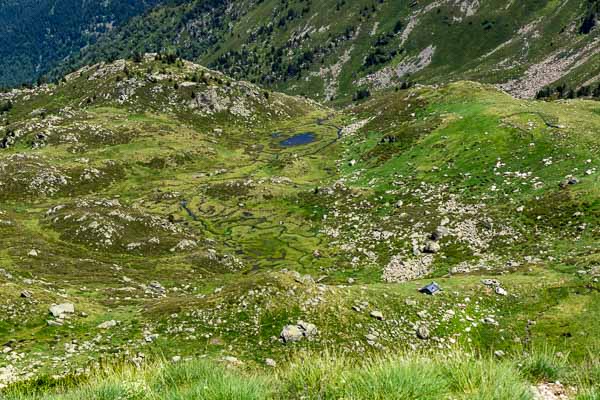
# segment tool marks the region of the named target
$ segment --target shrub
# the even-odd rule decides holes
[[[11,101],[9,100],[2,103],[0,103],[0,114],[3,113],[8,112],[12,109],[13,105]]]
[[[359,101],[366,98],[370,97],[370,91],[367,89],[364,88],[362,89],[357,90],[353,97],[353,101]]]

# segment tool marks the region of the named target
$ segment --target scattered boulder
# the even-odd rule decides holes
[[[238,366],[243,365],[243,362],[236,358],[237,357],[229,356],[224,356],[222,359],[223,361],[232,366]]]
[[[367,308],[369,307],[369,303],[365,301],[359,302],[352,306],[352,309],[357,312],[362,312]]]
[[[154,281],[149,284],[147,288],[147,292],[160,296],[164,296],[166,294],[166,290],[159,282],[155,281]]]
[[[371,333],[366,335],[365,334],[365,338],[367,339],[367,341],[375,342],[378,339],[377,336]]]
[[[494,279],[482,279],[481,282],[483,285],[488,286],[497,287],[501,285],[501,284],[498,280]]]
[[[197,242],[193,240],[187,239],[183,239],[175,246],[170,249],[171,252],[183,251],[195,248],[197,247]]]
[[[508,292],[503,288],[499,286],[498,285],[495,289],[495,293],[501,296],[505,296],[508,295]]]
[[[430,254],[434,254],[440,251],[441,247],[438,243],[432,240],[428,240],[423,248],[423,252],[426,253]]]
[[[416,334],[419,339],[425,340],[429,339],[430,335],[430,332],[428,328],[424,325],[420,325],[416,330]]]
[[[381,311],[376,310],[372,310],[374,311],[371,311],[370,316],[378,320],[383,320],[384,318],[384,317]]]
[[[375,346],[377,343],[378,338],[375,334],[371,333],[368,334],[364,336],[368,344],[372,346]]]
[[[11,147],[15,144],[17,138],[14,132],[8,132],[6,136],[1,140],[0,141],[0,149],[7,149]]]
[[[538,384],[537,386],[532,386],[533,396],[534,400],[567,400],[571,398],[574,390],[570,390],[560,383],[561,382],[547,383],[543,382]]]
[[[114,327],[117,325],[117,321],[113,320],[108,320],[110,321],[106,321],[98,325],[97,328],[102,329],[109,329]]]
[[[315,284],[315,282],[312,276],[308,274],[304,275],[297,274],[295,277],[295,281],[302,284],[306,285],[310,285]]]
[[[157,339],[158,339],[159,335],[154,333],[144,332],[144,338],[145,342],[150,343],[151,343]]]
[[[504,296],[508,295],[508,293],[505,289],[501,287],[501,283],[498,280],[494,279],[482,279],[481,282],[485,286],[494,288],[495,293],[499,295]]]
[[[280,335],[280,338],[284,343],[295,342],[299,341],[305,338],[311,338],[318,333],[317,327],[313,324],[302,321],[298,321],[296,325],[286,325],[283,329]]]
[[[7,365],[7,366],[0,367],[0,390],[3,389],[9,384],[18,380],[18,372],[15,367],[11,365]]]
[[[277,365],[276,361],[270,358],[266,358],[265,361],[265,365],[273,368],[277,366]]]
[[[71,314],[75,312],[74,304],[70,303],[64,303],[62,304],[56,305],[52,305],[49,309],[50,314],[51,314],[56,318],[62,318],[67,314]]]
[[[280,336],[284,343],[295,342],[302,340],[304,336],[303,332],[299,326],[295,325],[286,325],[283,329]]]
[[[305,336],[313,336],[317,334],[317,329],[316,325],[302,321],[298,321],[297,325],[303,330],[304,337]]]
[[[30,298],[32,297],[32,293],[30,291],[26,290],[25,290],[21,292],[20,295],[21,298]]]
[[[47,110],[43,108],[39,108],[34,110],[30,113],[31,118],[32,117],[37,117],[45,115],[47,112]]]
[[[445,236],[449,235],[450,231],[448,227],[441,225],[440,224],[430,236],[431,241],[437,241],[441,240]]]
[[[570,185],[574,185],[579,183],[579,179],[573,176],[567,176],[564,180],[560,182],[559,187],[564,189]]]

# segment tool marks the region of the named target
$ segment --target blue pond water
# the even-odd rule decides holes
[[[291,137],[280,142],[280,145],[284,147],[289,147],[308,144],[316,140],[315,133],[306,132],[304,133],[297,134]]]

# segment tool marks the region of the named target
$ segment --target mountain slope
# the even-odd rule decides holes
[[[407,2],[360,0],[327,0],[317,3],[309,1],[241,0],[237,1],[193,1],[172,5],[164,5],[112,32],[72,61],[72,65],[130,56],[135,51],[175,51],[182,56],[220,70],[236,78],[269,85],[292,94],[306,94],[319,99],[349,99],[360,87],[381,88],[397,85],[404,81],[439,83],[460,79],[469,79],[503,84],[504,88],[520,96],[532,97],[543,87],[561,79],[576,87],[585,82],[595,81],[598,74],[598,31],[595,27],[597,3],[589,0],[529,1],[525,3],[505,0],[434,0]]]
[[[38,77],[46,73],[65,58],[96,41],[98,37],[125,23],[131,17],[142,13],[150,7],[159,4],[161,0],[120,1],[43,0],[1,0],[0,6],[0,86],[17,85],[23,83],[35,82]]]
[[[524,354],[543,346],[562,352],[561,362],[594,375],[587,356],[600,346],[598,319],[599,161],[598,102],[581,100],[546,102],[515,99],[489,85],[467,82],[383,92],[350,108],[335,110],[306,99],[270,91],[188,62],[148,55],[138,62],[122,60],[85,67],[58,84],[0,94],[0,102],[11,101],[12,108],[0,116],[0,343],[0,385],[51,375],[47,382],[120,360],[138,365],[159,358],[207,357],[260,370],[268,357],[284,368],[301,352],[331,350],[345,355],[349,362],[394,352],[473,351],[478,354]],[[415,290],[435,280],[443,289],[433,297]],[[564,376],[572,385],[583,385],[572,375]]]

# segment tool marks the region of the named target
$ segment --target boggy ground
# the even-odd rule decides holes
[[[273,364],[285,369],[300,350],[331,350],[350,359],[402,351],[442,352],[457,347],[498,359],[526,353],[543,345],[573,369],[590,362],[588,355],[600,347],[598,260],[598,107],[596,102],[576,101],[550,103],[516,100],[487,86],[466,82],[387,93],[344,110],[333,110],[308,100],[267,91],[186,62],[167,64],[147,57],[140,63],[120,61],[89,67],[68,77],[59,85],[2,94],[14,103],[0,130],[6,148],[0,149],[0,311],[0,386],[48,375],[59,379],[117,361],[140,365],[151,359],[211,358],[259,370]],[[315,142],[291,147],[281,146],[280,141],[306,131],[315,134]],[[431,297],[416,290],[434,279],[443,290]],[[71,309],[48,311],[53,304],[73,304]]]

